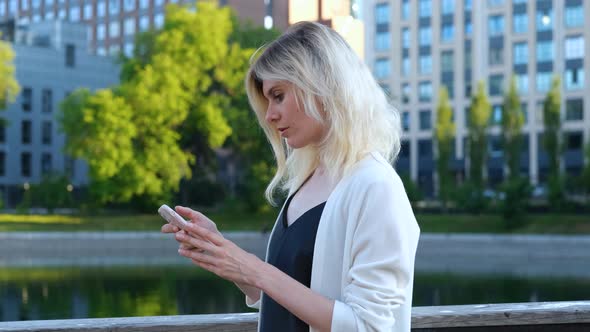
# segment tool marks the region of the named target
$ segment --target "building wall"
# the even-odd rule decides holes
[[[15,76],[21,87],[21,92],[14,103],[10,104],[1,116],[9,122],[5,129],[4,142],[0,143],[0,151],[4,153],[4,174],[0,176],[0,185],[4,190],[4,202],[9,206],[13,206],[17,201],[24,183],[39,183],[44,173],[54,172],[67,174],[75,187],[88,184],[87,165],[81,161],[68,159],[62,152],[65,142],[65,136],[60,132],[56,116],[59,111],[59,104],[68,94],[79,88],[86,88],[92,91],[118,84],[119,67],[109,58],[90,55],[78,46],[85,44],[80,38],[80,31],[85,32],[83,27],[62,23],[52,26],[63,33],[51,31],[52,24],[43,24],[41,27],[56,44],[46,47],[18,44],[12,45],[16,55],[14,61],[16,71]],[[75,45],[73,66],[66,65],[67,45]],[[31,125],[31,133],[29,142],[23,140],[23,121],[29,121]],[[30,154],[30,171],[28,175],[24,170],[21,159],[24,154]],[[50,123],[50,141],[43,141],[43,123]],[[28,104],[25,95],[25,90],[31,90],[30,106],[27,110],[23,104]],[[50,91],[49,107],[44,107],[44,91]]]
[[[456,159],[452,165],[461,179],[468,164],[464,141],[467,134],[466,119],[471,93],[475,91],[478,80],[485,82],[490,101],[493,106],[501,106],[503,99],[502,94],[513,74],[519,74],[521,82],[528,79],[528,89],[521,92],[522,105],[526,107],[527,120],[523,130],[526,138],[521,167],[534,184],[546,181],[547,163],[540,138],[543,131],[542,104],[547,92],[537,87],[537,81],[543,81],[544,73],[559,75],[562,80],[563,129],[564,139],[576,147],[580,132],[584,143],[590,140],[590,106],[589,61],[583,55],[566,60],[565,43],[578,35],[584,39],[584,55],[590,51],[590,3],[578,0],[538,0],[518,1],[496,0],[479,1],[371,0],[365,2],[363,10],[367,29],[365,47],[366,61],[373,69],[380,82],[402,114],[408,127],[404,132],[404,151],[398,163],[398,171],[405,172],[432,192],[435,181],[432,152],[424,154],[432,145],[432,129],[436,121],[436,109],[439,87],[452,85],[455,94],[451,99],[457,131],[455,143]],[[491,152],[486,173],[492,187],[504,176],[502,151],[496,147]],[[574,175],[581,169],[582,149],[570,149],[563,154],[563,169]],[[564,86],[569,68],[583,67],[584,82],[580,88],[568,88]],[[565,7],[581,6],[583,14],[582,24],[578,26],[566,26]],[[566,119],[566,105],[569,100],[583,100],[583,119]],[[554,52],[550,59],[540,59],[537,46],[545,40],[552,40]],[[521,43],[528,45],[528,59],[515,64],[514,45]],[[550,26],[537,32],[537,14],[541,17],[547,9],[551,9]],[[428,100],[420,100],[420,84],[431,85],[432,97]],[[491,145],[496,144],[501,133],[498,122],[490,127]],[[515,17],[527,17],[526,32],[515,31]],[[498,76],[502,78],[498,93],[490,95],[490,86]],[[503,28],[494,33],[498,21],[495,17],[503,19]],[[447,62],[442,55],[452,51],[452,60]],[[421,70],[421,56],[428,55],[422,61],[430,70]],[[429,14],[421,15],[421,9],[431,9]],[[430,120],[428,125],[421,123],[421,118]],[[404,43],[404,30],[410,39]],[[453,63],[450,69],[442,63]],[[410,64],[404,71],[404,63]],[[442,7],[451,4],[448,10]]]

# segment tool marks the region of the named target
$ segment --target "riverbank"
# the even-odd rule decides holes
[[[416,272],[462,273],[473,274],[496,274],[522,276],[547,276],[590,277],[590,271],[587,265],[581,263],[590,261],[590,236],[519,235],[465,234],[440,234],[422,233],[420,240],[416,260]],[[155,232],[12,232],[0,234],[0,266],[9,267],[138,265],[191,264],[176,253],[177,244],[171,236]],[[269,233],[256,232],[225,232],[224,236],[236,243],[246,250],[260,257],[264,256]]]

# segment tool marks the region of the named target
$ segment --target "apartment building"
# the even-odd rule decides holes
[[[515,77],[525,117],[524,140],[521,161],[521,172],[529,177],[534,185],[546,182],[548,173],[548,157],[542,146],[543,124],[542,104],[554,75],[560,76],[562,83],[562,135],[564,146],[562,161],[564,172],[575,175],[580,173],[584,162],[583,145],[590,140],[590,85],[585,78],[590,71],[590,61],[584,54],[590,54],[590,2],[579,0],[370,0],[364,2],[365,40],[366,61],[372,68],[376,77],[401,112],[403,128],[403,146],[397,166],[398,172],[409,174],[428,195],[434,192],[435,170],[432,133],[436,118],[436,108],[439,88],[445,86],[449,91],[456,129],[452,169],[458,179],[464,178],[468,161],[466,149],[467,121],[471,97],[479,81],[484,81],[492,108],[489,135],[488,159],[485,172],[489,185],[493,187],[502,181],[505,174],[503,152],[501,144],[501,123],[503,94],[511,78]]]

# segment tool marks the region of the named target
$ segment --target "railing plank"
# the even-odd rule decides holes
[[[515,331],[550,331],[555,330],[573,332],[590,330],[590,301],[576,301],[574,302],[548,302],[501,304],[446,306],[414,307],[412,315],[412,330],[421,332],[438,331],[436,332],[459,330],[463,332],[480,331],[492,331],[496,332]],[[138,332],[190,332],[213,331],[244,332],[256,332],[258,313],[237,313],[235,314],[189,315],[116,318],[25,321],[0,323],[0,331],[5,332]]]

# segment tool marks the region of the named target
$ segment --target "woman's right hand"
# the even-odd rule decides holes
[[[175,211],[182,216],[189,219],[188,222],[196,224],[211,231],[215,233],[221,234],[218,230],[216,224],[210,219],[203,214],[199,212],[186,207],[180,206],[176,206]],[[176,233],[181,231],[185,234],[193,236],[195,235],[190,234],[174,225],[167,223],[161,227],[161,233]],[[181,249],[192,249],[182,244],[181,244]]]

